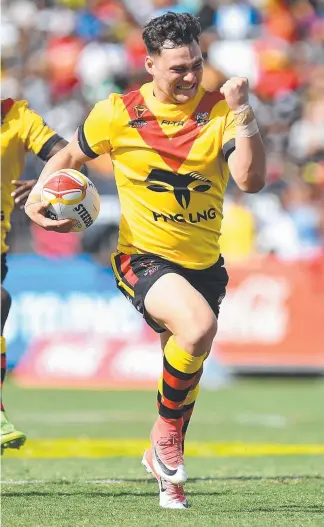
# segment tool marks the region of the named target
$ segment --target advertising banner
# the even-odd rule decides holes
[[[226,298],[222,304],[217,339],[221,359],[227,364],[241,371],[300,371],[324,370],[324,257],[321,256],[315,259],[295,262],[281,262],[274,259],[263,259],[251,261],[243,266],[230,267],[228,270],[230,277]]]
[[[21,383],[38,386],[113,387],[154,387],[161,370],[161,354],[158,337],[146,324],[140,315],[118,291],[111,271],[101,267],[87,257],[83,257],[53,261],[34,256],[9,258],[9,273],[6,286],[13,296],[13,304],[6,329],[9,365],[15,368],[15,375]],[[324,371],[324,263],[322,259],[310,261],[285,263],[270,259],[253,260],[243,266],[228,267],[230,278],[226,298],[222,301],[218,334],[207,366],[215,372],[215,365],[229,366],[233,371]]]
[[[89,335],[96,338],[103,337],[112,338],[118,336],[122,338],[135,338],[141,333],[145,323],[141,317],[117,290],[111,270],[103,268],[87,257],[54,260],[35,256],[25,256],[19,255],[8,258],[9,273],[4,284],[12,296],[12,305],[5,329],[8,349],[8,363],[11,368],[17,365],[21,358],[32,345],[40,339],[53,338],[63,335]]]

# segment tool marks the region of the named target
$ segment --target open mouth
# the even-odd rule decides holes
[[[189,91],[195,87],[196,85],[196,83],[194,83],[190,85],[177,85],[177,89],[183,91]]]

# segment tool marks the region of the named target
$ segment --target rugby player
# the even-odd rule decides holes
[[[24,204],[31,189],[35,184],[37,180],[19,181],[24,168],[26,156],[31,151],[45,162],[68,143],[46,125],[41,117],[29,108],[27,102],[22,100],[16,101],[9,98],[1,100],[1,284],[4,280],[8,271],[6,259],[8,248],[6,244],[6,236],[10,228],[10,219],[14,204],[20,205]],[[1,397],[1,453],[6,448],[20,448],[26,440],[26,436],[23,432],[16,430],[13,424],[7,419]],[[10,310],[11,298],[5,288],[1,285],[1,393],[6,371],[6,343],[3,333],[4,327]],[[70,220],[64,220],[60,225],[60,232],[72,229]]]
[[[158,417],[151,431],[151,448],[144,453],[143,464],[156,478],[160,487],[160,506],[168,508],[183,509],[187,507],[183,486],[187,478],[184,462],[183,441],[198,393],[203,364],[210,351],[216,333],[219,307],[225,293],[228,277],[219,248],[224,195],[230,172],[241,191],[253,193],[260,191],[265,185],[265,152],[253,111],[249,103],[248,79],[235,77],[225,82],[220,91],[208,92],[202,87],[203,59],[199,43],[200,27],[198,19],[188,14],[177,14],[169,12],[150,21],[144,28],[143,37],[147,50],[145,66],[153,81],[126,95],[112,94],[105,100],[98,102],[78,130],[72,142],[51,159],[40,176],[42,181],[57,169],[70,168],[79,169],[82,163],[108,152],[112,158],[121,207],[121,219],[117,252],[112,257],[112,265],[118,287],[156,332],[160,333],[163,352],[163,371],[158,390]],[[44,227],[44,206],[36,189],[25,206],[26,213],[39,225]]]

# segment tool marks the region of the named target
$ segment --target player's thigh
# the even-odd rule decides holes
[[[167,273],[159,278],[151,287],[145,297],[145,308],[149,315],[166,328],[174,335],[180,335],[185,338],[191,343],[197,342],[202,338],[206,340],[209,338],[213,339],[217,329],[217,320],[211,308],[205,299],[185,278],[178,274],[174,273]]]

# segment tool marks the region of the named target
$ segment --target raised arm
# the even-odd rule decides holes
[[[252,108],[250,107],[248,97],[249,91],[247,78],[233,77],[224,84],[220,91],[224,96],[228,105],[232,111],[236,128],[235,149],[229,157],[228,162],[231,174],[236,183],[241,190],[248,193],[257,193],[265,186],[266,164],[264,146],[259,131]]]

